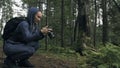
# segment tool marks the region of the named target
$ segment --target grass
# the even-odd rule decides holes
[[[119,53],[120,47],[110,44],[107,44],[107,46],[101,46],[103,45],[98,46],[96,50],[95,49],[87,48],[85,51],[86,56],[80,56],[80,54],[76,52],[72,49],[68,47],[63,48],[63,47],[58,46],[48,45],[48,49],[47,50],[43,49],[45,46],[42,46],[41,49],[40,47],[36,53],[37,54],[38,54],[49,57],[50,58],[57,59],[55,60],[60,60],[64,61],[71,62],[77,65],[77,68],[91,68],[95,67],[104,68],[107,66],[112,65],[118,68],[120,67],[119,61],[117,60],[120,60],[120,51]],[[0,47],[2,47],[3,43],[3,41],[0,41]],[[109,64],[109,65],[107,64],[108,62]],[[105,59],[107,60],[102,60]]]
[[[37,52],[37,54],[40,54],[48,56],[52,58],[53,58],[65,61],[71,62],[76,64],[78,68],[86,68],[87,64],[86,63],[86,57],[84,56],[80,56],[80,54],[75,52],[75,51],[69,48],[55,47],[51,47],[47,50],[45,50],[39,49]]]

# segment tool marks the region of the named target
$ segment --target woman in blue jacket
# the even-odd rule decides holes
[[[4,64],[5,64],[10,68],[14,68],[14,67],[16,68],[17,66],[24,67],[34,67],[28,60],[35,52],[39,47],[39,45],[38,41],[42,39],[44,36],[45,35],[49,32],[49,29],[46,27],[45,27],[40,30],[39,29],[37,23],[38,25],[38,23],[41,19],[42,15],[41,11],[34,7],[33,7],[29,9],[28,12],[27,17],[27,21],[23,21],[19,24],[18,25],[15,31],[13,36],[12,36],[8,39],[4,41],[4,45],[3,50],[6,55],[6,59],[4,60]]]

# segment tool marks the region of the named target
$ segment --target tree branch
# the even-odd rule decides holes
[[[118,9],[120,13],[120,7],[115,0],[113,0],[113,1]]]

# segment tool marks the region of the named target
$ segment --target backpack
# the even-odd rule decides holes
[[[24,17],[16,17],[11,19],[6,23],[2,37],[5,41],[6,40],[14,34],[14,32],[20,22],[21,24],[22,21],[26,21],[26,18]]]

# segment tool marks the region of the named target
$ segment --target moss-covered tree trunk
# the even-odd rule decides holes
[[[75,26],[76,37],[75,35],[76,39],[75,37],[76,41],[76,51],[80,53],[82,55],[83,55],[82,51],[84,50],[84,46],[86,46],[87,41],[86,43],[87,39],[85,39],[89,36],[90,36],[89,28],[88,17],[88,10],[87,12],[88,6],[88,1],[86,0],[78,0],[78,14]]]

